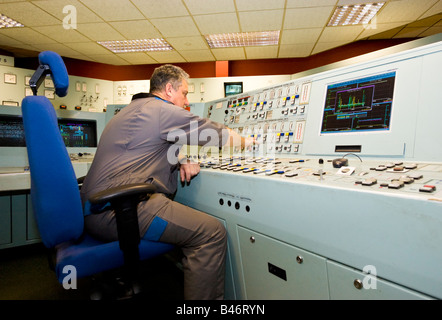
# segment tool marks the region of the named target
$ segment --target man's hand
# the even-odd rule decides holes
[[[180,178],[183,183],[186,181],[189,183],[192,178],[193,177],[197,175],[200,171],[200,167],[198,163],[188,161],[180,164]]]

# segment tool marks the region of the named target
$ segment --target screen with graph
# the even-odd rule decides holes
[[[58,119],[58,123],[61,135],[66,146],[67,147],[97,147],[97,135],[96,120],[91,120],[73,119],[61,118],[63,119]]]
[[[390,130],[390,126],[394,87],[396,72],[392,71],[386,73],[374,75],[362,78],[331,84],[327,86],[326,97],[322,121],[321,134],[341,132],[381,131]]]

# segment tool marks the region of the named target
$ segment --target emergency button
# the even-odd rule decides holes
[[[422,192],[426,192],[430,193],[436,190],[436,186],[432,185],[424,185],[423,187],[419,188],[419,191]]]

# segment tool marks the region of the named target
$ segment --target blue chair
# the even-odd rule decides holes
[[[60,133],[55,108],[45,96],[37,96],[37,89],[48,73],[52,76],[55,92],[60,98],[67,94],[69,83],[67,71],[62,58],[54,52],[46,51],[39,54],[40,65],[29,82],[34,95],[25,97],[22,103],[22,112],[31,178],[31,197],[33,209],[43,244],[54,251],[54,269],[59,282],[64,284],[75,269],[77,279],[117,268],[126,269],[128,275],[133,274],[138,265],[138,261],[158,256],[173,249],[172,245],[157,241],[166,227],[166,221],[156,218],[148,230],[149,236],[140,240],[136,209],[139,202],[155,192],[154,186],[149,184],[134,184],[106,190],[95,195],[89,200],[92,205],[110,204],[116,212],[119,241],[106,243],[96,240],[84,232],[84,214],[77,179],[68,153]]]

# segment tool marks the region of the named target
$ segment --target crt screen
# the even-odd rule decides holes
[[[337,132],[353,132],[368,131],[389,130],[390,128],[392,106],[395,77],[396,71],[385,73],[333,84],[327,86],[326,98],[322,121],[321,134]]]

